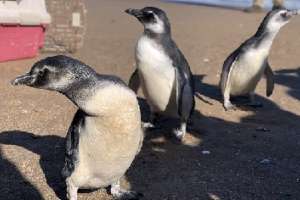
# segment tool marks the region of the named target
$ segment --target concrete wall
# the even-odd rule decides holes
[[[45,52],[74,52],[82,47],[87,24],[86,23],[86,8],[83,0],[46,0],[47,9],[51,16],[52,22],[47,29],[45,43],[43,50]]]

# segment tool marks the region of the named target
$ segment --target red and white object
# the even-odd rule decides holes
[[[39,48],[43,47],[44,41],[44,37],[45,29],[46,25],[50,23],[51,19],[49,15],[46,10],[45,1],[43,0],[29,0],[7,1],[0,1],[0,62],[17,59],[33,57],[37,55]]]

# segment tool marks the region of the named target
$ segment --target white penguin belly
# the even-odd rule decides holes
[[[265,63],[266,56],[264,52],[260,52],[252,50],[247,53],[237,61],[235,63],[232,69],[231,69],[229,81],[230,87],[230,93],[233,95],[244,95],[254,91],[257,85],[257,84],[261,78],[265,68]]]
[[[138,42],[136,50],[136,56],[139,74],[142,82],[142,88],[145,96],[153,111],[162,112],[166,110],[167,106],[170,102],[170,100],[175,101],[177,99],[170,99],[172,91],[175,78],[175,69],[172,65],[172,61],[159,45],[157,44],[151,39],[145,36],[143,36]]]
[[[86,127],[83,128],[79,142],[79,147],[78,164],[75,169],[71,177],[76,185],[80,186],[80,188],[95,188],[106,187],[120,179],[126,171],[130,165],[134,157],[134,154],[137,150],[134,153],[123,149],[123,152],[116,152],[120,149],[113,145],[115,144],[108,141],[110,141],[104,133],[99,132],[91,122],[87,122]]]
[[[175,70],[170,67],[166,66],[164,67],[170,69],[165,70],[166,72],[162,70],[158,70],[154,68],[154,69],[146,64],[140,64],[140,73],[139,71],[142,81],[142,88],[147,100],[154,111],[161,112],[165,111],[171,99],[170,99],[173,86],[175,77]]]
[[[75,165],[74,171],[71,175],[72,182],[80,188],[96,188],[105,187],[117,181],[123,176],[135,157],[140,147],[143,135],[141,128],[141,121],[140,112],[135,94],[131,91],[126,91],[118,89],[118,86],[112,86],[102,90],[86,104],[94,104],[88,107],[94,110],[100,108],[102,113],[97,116],[86,116],[83,124],[79,130],[80,133],[78,149],[78,161]]]

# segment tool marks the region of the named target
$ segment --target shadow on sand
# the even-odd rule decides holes
[[[138,156],[128,173],[127,177],[133,189],[144,193],[145,199],[186,200],[218,199],[225,199],[268,200],[272,199],[289,200],[296,199],[300,194],[299,188],[300,181],[299,177],[300,163],[300,136],[299,115],[283,110],[273,102],[261,96],[257,96],[258,101],[264,104],[263,108],[247,111],[245,116],[241,117],[239,123],[228,121],[215,117],[205,117],[196,110],[193,116],[193,129],[201,131],[191,132],[189,137],[194,138],[195,143],[179,145],[169,140],[167,131],[155,130],[148,132],[142,151]],[[221,97],[218,87],[201,82],[203,76],[196,76],[196,89],[203,96],[220,101]]]
[[[279,70],[275,72],[275,82],[286,87],[288,87],[288,94],[298,100],[300,99],[300,67],[296,68]]]
[[[1,187],[0,190],[0,199],[10,200],[21,199],[27,199],[38,200],[42,199],[42,197],[38,190],[20,173],[16,166],[9,161],[3,157],[1,150],[0,151],[0,177],[1,175],[0,182]]]
[[[45,175],[48,184],[53,190],[60,199],[65,199],[65,185],[60,173],[63,166],[64,160],[64,138],[57,136],[38,136],[31,133],[15,130],[17,131],[12,131],[4,132],[0,133],[0,144],[16,145],[25,148],[30,151],[39,155],[40,155],[40,165]],[[15,184],[20,181],[16,180],[10,185],[6,186],[9,190],[16,187]],[[34,195],[29,198],[19,198],[22,199],[42,199],[41,197],[37,198]],[[23,193],[27,193],[26,189],[25,187]],[[15,174],[19,173],[16,170]],[[13,199],[18,199],[17,197]],[[23,186],[27,184],[21,185]]]

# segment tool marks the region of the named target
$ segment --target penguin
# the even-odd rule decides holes
[[[267,84],[266,95],[269,96],[273,93],[274,85],[273,73],[269,63],[268,58],[273,41],[280,29],[282,27],[289,22],[292,16],[297,14],[297,12],[284,9],[277,9],[267,13],[254,36],[248,39],[225,60],[222,71],[220,83],[220,86],[223,97],[223,105],[226,110],[235,109],[236,107],[231,103],[230,98],[232,96],[241,96],[246,95],[250,97],[250,101],[249,106],[262,106],[260,102],[255,102],[255,96],[254,92],[257,85],[262,76],[265,75]]]
[[[129,88],[130,86],[136,93],[139,87],[141,87],[145,96],[146,100],[150,107],[151,113],[151,117],[150,121],[154,122],[156,116],[163,116],[175,118],[180,120],[180,127],[176,127],[174,130],[175,137],[181,140],[185,137],[187,123],[193,112],[195,103],[194,98],[194,86],[192,73],[189,65],[186,59],[171,37],[171,27],[166,13],[161,9],[154,7],[146,7],[142,9],[127,9],[125,12],[137,18],[144,25],[144,31],[141,37],[138,39],[135,50],[136,69],[131,76],[129,82]]]
[[[66,138],[65,164],[62,170],[62,175],[66,182],[68,199],[73,200],[77,200],[77,193],[78,189],[90,189],[108,187],[112,196],[117,199],[138,199],[141,194],[131,191],[124,190],[120,186],[119,181],[131,164],[139,151],[143,140],[143,134],[139,107],[135,93],[120,79],[114,76],[97,74],[92,68],[78,60],[62,55],[48,57],[35,63],[29,72],[23,75],[16,77],[12,82],[13,85],[24,85],[35,88],[56,91],[64,95],[76,105],[78,109],[69,128]]]

